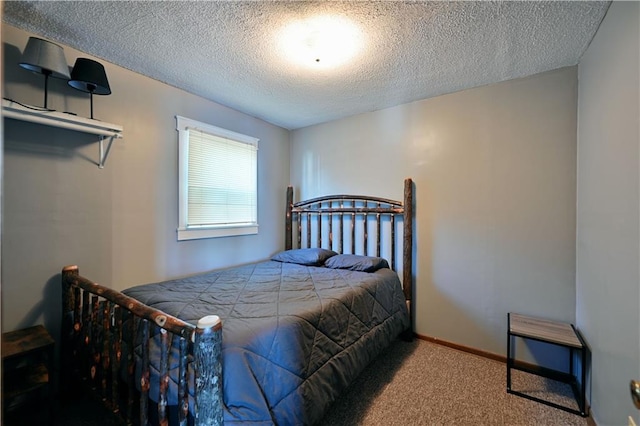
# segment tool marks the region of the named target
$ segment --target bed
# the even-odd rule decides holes
[[[293,203],[293,188],[287,188],[285,249],[264,261],[163,282],[140,285],[118,292],[81,276],[77,266],[67,266],[62,270],[63,302],[61,386],[95,393],[111,410],[128,424],[188,425],[243,424],[261,425],[316,424],[334,400],[370,362],[399,336],[411,338],[413,183],[406,179],[403,202],[369,196],[334,195]]]

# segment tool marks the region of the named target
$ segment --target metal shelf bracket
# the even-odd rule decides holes
[[[114,139],[116,139],[116,136],[112,136],[108,137],[108,144],[105,151],[104,142],[107,137],[100,135],[99,144],[99,161],[98,168],[103,169],[113,143]]]

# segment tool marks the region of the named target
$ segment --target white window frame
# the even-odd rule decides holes
[[[178,160],[179,210],[177,237],[178,241],[197,239],[222,237],[257,234],[258,230],[257,216],[258,208],[256,202],[256,222],[251,224],[229,225],[220,225],[188,227],[188,179],[189,157],[189,129],[195,129],[212,135],[255,146],[257,151],[259,139],[180,116],[176,116],[178,136]]]

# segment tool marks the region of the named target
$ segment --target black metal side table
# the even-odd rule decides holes
[[[554,407],[571,413],[580,415],[584,417],[588,416],[588,412],[586,400],[586,378],[588,346],[579,331],[571,324],[522,315],[509,312],[508,317],[507,368],[507,392],[516,395]],[[571,385],[579,408],[578,410],[549,401],[521,392],[512,389],[511,376],[511,369],[527,372]],[[516,361],[515,356],[515,341],[514,336],[549,343],[563,347],[569,348],[569,373],[554,370],[538,368]],[[580,382],[575,371],[574,358],[575,353],[579,354],[581,362],[580,369]]]

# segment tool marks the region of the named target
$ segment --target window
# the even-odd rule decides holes
[[[257,212],[257,161],[258,139],[182,117],[177,116],[177,129],[179,133],[179,211],[178,240],[183,240],[253,234],[258,233]]]

